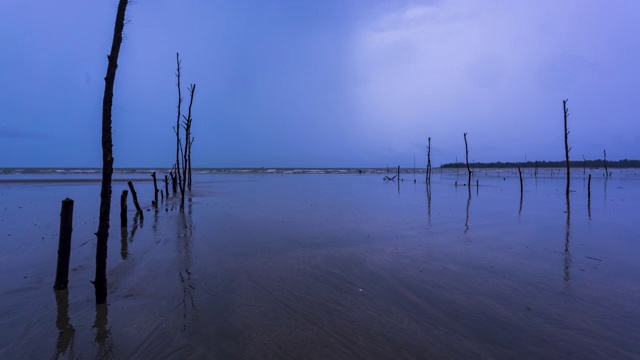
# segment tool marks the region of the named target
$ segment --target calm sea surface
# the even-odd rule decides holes
[[[477,170],[469,190],[464,171],[434,169],[430,189],[426,186],[423,173],[403,172],[403,181],[384,181],[385,169],[263,169],[198,171],[184,210],[180,213],[175,196],[153,208],[150,170],[118,171],[116,180],[134,179],[145,217],[136,216],[129,196],[128,228],[119,229],[119,195],[127,186],[123,181],[114,182],[108,265],[109,295],[107,308],[94,306],[93,280],[99,193],[99,171],[11,169],[0,176],[0,358],[209,359],[449,359],[640,359],[640,210],[640,169],[618,169],[606,181],[600,169],[574,169],[569,202],[566,197],[563,170],[524,171],[522,197],[517,169]],[[61,199],[75,199],[74,226],[69,291],[53,292]],[[587,174],[592,173],[590,201]]]

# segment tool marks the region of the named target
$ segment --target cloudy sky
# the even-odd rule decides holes
[[[600,158],[605,147],[609,159],[640,158],[640,1],[634,0],[482,0],[372,1],[364,0],[136,0],[129,6],[116,81],[113,118],[115,167],[170,167],[175,154],[173,127],[176,113],[175,54],[181,52],[183,93],[190,82],[198,84],[194,107],[194,167],[382,167],[389,165],[413,166],[414,155],[419,165],[426,162],[426,138],[432,137],[432,158],[435,165],[464,159],[464,131],[468,133],[472,161],[562,160],[564,155],[562,99],[569,98],[572,159]],[[0,0],[0,167],[101,167],[101,110],[108,51],[111,45],[117,0]]]

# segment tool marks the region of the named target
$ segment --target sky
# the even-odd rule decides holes
[[[634,0],[482,0],[322,0],[135,0],[129,5],[114,90],[113,129],[115,167],[170,167],[175,159],[176,83],[176,51],[182,59],[183,97],[189,84],[197,84],[193,108],[193,167],[376,167],[426,165],[426,142],[430,136],[433,166],[465,159],[463,132],[468,133],[470,162],[564,160],[563,99],[568,99],[571,159],[601,159],[605,148],[609,160],[640,158],[640,25],[640,1]],[[0,167],[101,167],[101,120],[104,83],[118,0],[0,0]]]

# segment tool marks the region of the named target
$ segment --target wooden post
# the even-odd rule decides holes
[[[164,191],[162,190],[160,190],[161,200],[164,201]]]
[[[54,290],[62,290],[67,288],[68,282],[68,273],[70,257],[73,213],[74,200],[67,198],[62,201],[60,217],[60,223],[59,240],[57,264],[56,276],[54,286]]]
[[[142,210],[138,202],[137,195],[133,184],[131,180],[130,182],[129,180],[128,185],[131,191],[133,200],[137,211],[137,213],[139,213],[142,220],[144,217],[144,215]]]
[[[588,199],[590,202],[591,190],[591,174],[589,174],[588,179]]]
[[[121,195],[120,204],[121,209],[120,214],[121,224],[121,228],[126,228],[127,226],[128,219],[127,218],[127,202],[128,190],[123,190]]]
[[[177,181],[175,173],[175,167],[171,170],[170,174],[172,186],[173,194],[173,196],[176,196],[177,192]]]
[[[158,193],[159,191],[157,185],[156,172],[154,171],[151,176],[152,176],[154,185],[154,200],[157,207],[158,201]]]
[[[398,182],[400,182],[400,166],[398,166],[397,169],[397,174]]]
[[[569,153],[570,149],[568,143],[568,137],[569,133],[568,126],[567,122],[569,113],[568,111],[567,104],[568,99],[563,100],[564,120],[564,135],[565,145],[566,167],[567,176],[566,187],[566,194],[568,197],[570,190],[570,166]]]
[[[165,193],[167,197],[167,199],[168,199],[170,195],[169,192],[168,181],[168,177],[166,174],[164,177],[165,191]]]

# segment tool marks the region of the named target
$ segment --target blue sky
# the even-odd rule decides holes
[[[189,83],[195,83],[193,166],[202,167],[382,167],[389,165],[413,166],[414,155],[419,165],[426,163],[426,137],[432,137],[432,158],[435,165],[464,158],[463,132],[468,132],[471,161],[562,160],[563,156],[562,99],[569,98],[572,159],[600,158],[605,147],[609,159],[640,158],[640,108],[637,104],[640,85],[640,2],[633,0],[611,1],[600,0],[526,1],[490,0],[371,1],[359,0],[290,1],[245,0],[137,0],[129,5],[116,82],[113,115],[115,167],[170,167],[175,154],[173,129],[176,103],[175,52],[181,52],[183,93]],[[100,125],[103,88],[117,1],[1,0],[0,5],[0,79],[0,167],[101,167]]]

